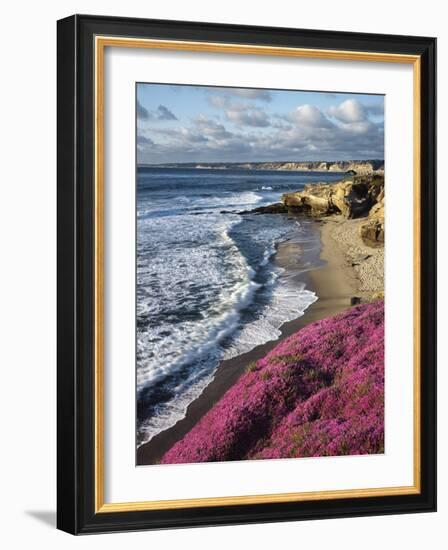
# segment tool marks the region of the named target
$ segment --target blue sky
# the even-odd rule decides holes
[[[138,83],[137,88],[137,164],[179,163],[184,162],[233,162],[288,160],[294,161],[313,160],[338,160],[384,158],[384,97],[375,95],[295,91]]]

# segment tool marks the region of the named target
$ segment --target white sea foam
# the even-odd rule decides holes
[[[185,417],[189,405],[198,398],[213,379],[220,360],[233,358],[269,341],[278,339],[281,335],[280,328],[284,323],[300,317],[311,304],[317,300],[316,294],[305,289],[305,285],[298,287],[286,278],[282,278],[283,270],[279,269],[272,283],[275,287],[271,302],[260,318],[253,322],[245,325],[222,354],[217,354],[214,366],[210,369],[210,363],[202,368],[196,368],[193,378],[183,388],[179,388],[175,399],[171,401],[140,425],[140,438],[139,445],[143,444],[162,431],[174,426],[178,421]],[[234,311],[229,314],[220,327],[216,327],[209,340],[203,343],[202,347],[190,350],[190,354],[182,359],[187,362],[202,355],[208,351],[215,349],[225,336],[232,334],[238,324],[239,316],[238,311]],[[238,304],[241,310],[249,299],[249,291],[244,299]],[[171,364],[169,369],[174,370],[177,365]]]
[[[223,197],[225,200],[225,207],[228,208],[242,206],[248,206],[253,205],[260,201],[263,197],[254,191],[248,191],[239,193],[229,192],[224,196],[215,196],[199,198],[195,202],[195,206],[206,208],[215,208],[223,206]]]
[[[318,298],[313,293],[291,281],[283,270],[274,267],[270,260],[275,253],[277,243],[283,239],[294,223],[280,217],[266,219],[258,216],[247,218],[232,214],[220,214],[221,210],[246,209],[278,200],[278,191],[273,194],[271,185],[255,186],[259,180],[248,182],[253,188],[246,190],[215,177],[216,184],[193,186],[188,175],[189,195],[179,191],[179,184],[171,183],[173,191],[165,191],[162,180],[156,182],[155,191],[146,198],[139,196],[137,225],[138,235],[137,268],[137,394],[147,397],[151,413],[139,416],[138,443],[142,444],[184,417],[189,404],[199,396],[211,381],[221,360],[249,351],[258,345],[279,338],[281,324],[301,315]]]
[[[210,383],[213,379],[216,369],[216,367],[210,371],[204,372],[198,371],[197,381],[192,384],[181,393],[176,396],[176,399],[166,403],[164,407],[157,411],[157,413],[146,419],[140,425],[138,431],[138,447],[149,441],[157,434],[170,428],[185,417],[187,412],[188,406],[201,395],[204,390]]]
[[[233,329],[238,318],[238,311],[250,301],[258,285],[252,281],[253,273],[243,257],[228,235],[228,231],[236,221],[228,220],[214,225],[214,232],[213,248],[206,244],[190,249],[176,251],[176,255],[170,258],[166,255],[154,258],[150,275],[156,275],[162,281],[161,292],[157,295],[149,293],[138,300],[138,315],[153,315],[162,312],[179,310],[189,299],[194,303],[190,306],[198,308],[197,295],[202,292],[204,304],[209,307],[200,318],[180,320],[176,323],[161,324],[157,327],[152,327],[150,335],[145,332],[138,334],[137,348],[141,355],[137,376],[137,390],[150,383],[154,383],[167,374],[172,374],[185,364],[202,355],[213,347]],[[143,275],[140,284],[144,286],[151,283]],[[148,347],[148,336],[152,337],[152,344]],[[198,223],[198,231],[203,230],[204,226]],[[203,236],[195,235],[198,240]]]
[[[281,334],[280,328],[285,323],[302,316],[307,308],[318,299],[317,295],[313,292],[306,290],[305,285],[299,286],[280,276],[274,284],[274,288],[270,303],[263,312],[259,319],[251,323],[246,324],[236,337],[232,344],[226,351],[224,355],[224,359],[228,359],[249,351],[257,346],[279,338]]]
[[[255,291],[261,286],[253,280],[255,272],[248,264],[227,233],[235,222],[227,222],[226,227],[220,226],[218,243],[228,248],[227,255],[232,261],[225,271],[226,282],[217,279],[216,283],[221,285],[212,305],[207,313],[201,320],[183,322],[171,327],[170,337],[157,339],[157,333],[166,330],[165,325],[152,331],[153,345],[148,349],[147,333],[139,334],[137,344],[141,357],[137,374],[137,392],[163,379],[168,375],[172,376],[186,365],[194,363],[195,367],[176,389],[176,396],[170,402],[166,403],[140,425],[139,430],[140,444],[148,441],[159,432],[172,426],[185,415],[188,405],[199,396],[212,379],[222,354],[218,344],[234,332],[240,320],[240,312],[252,302]],[[204,258],[200,258],[202,267],[206,267],[210,292],[216,291],[216,286],[211,284],[213,277],[220,275],[223,269],[210,269],[210,258],[202,263]],[[153,313],[150,303],[142,301],[138,304],[141,312]],[[166,299],[177,301],[178,296],[170,296],[170,291],[166,289]],[[232,284],[229,284],[230,272],[233,272]],[[191,254],[189,259],[194,261],[195,255]],[[176,283],[170,285],[175,290]],[[175,277],[175,272],[169,278]],[[206,361],[201,361],[206,356]]]

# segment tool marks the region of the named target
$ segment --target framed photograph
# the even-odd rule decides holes
[[[429,38],[75,15],[58,22],[58,527],[72,534],[434,511],[436,506],[435,355],[436,321],[435,148],[435,38]]]

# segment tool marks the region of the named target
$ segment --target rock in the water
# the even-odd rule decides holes
[[[261,206],[251,210],[246,210],[237,213],[241,214],[271,214],[284,213],[288,213],[289,210],[285,204],[281,203],[276,203],[274,204],[265,206]]]

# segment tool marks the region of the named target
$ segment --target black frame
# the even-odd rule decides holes
[[[76,15],[58,21],[57,108],[58,160],[58,249],[58,400],[57,404],[58,424],[57,489],[58,493],[57,528],[73,534],[215,525],[363,516],[436,511],[436,122],[436,38],[231,25]],[[288,503],[255,504],[149,511],[94,513],[94,170],[94,35],[219,42],[336,50],[421,55],[421,355],[421,494],[357,498]]]

